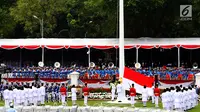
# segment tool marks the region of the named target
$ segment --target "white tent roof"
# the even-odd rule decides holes
[[[76,39],[60,39],[52,38],[54,39],[45,38],[43,39],[0,39],[0,45],[23,45],[21,46],[26,45],[92,45],[107,46],[111,46],[118,45],[119,43],[119,39],[117,38],[113,38],[105,39],[107,38],[93,39],[82,38]],[[136,39],[130,38],[126,38],[125,41],[125,45],[200,45],[200,38],[140,38]]]

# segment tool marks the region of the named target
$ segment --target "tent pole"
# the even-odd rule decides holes
[[[88,49],[88,67],[90,67],[90,59],[91,61],[90,57],[91,59],[90,54],[90,46]]]
[[[21,48],[20,49],[20,61],[19,65],[20,63],[20,69],[22,66],[22,59]]]
[[[44,47],[42,47],[42,61],[44,64]]]
[[[138,63],[138,49],[140,48],[136,47],[136,63]]]
[[[63,48],[62,50],[62,64],[63,68],[64,66],[63,63],[64,65],[63,60],[64,62],[63,57]]]
[[[178,69],[180,66],[180,47],[178,47]]]

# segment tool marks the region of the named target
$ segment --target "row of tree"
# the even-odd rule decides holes
[[[118,38],[118,26],[119,0],[0,0],[0,37],[5,38],[30,38],[41,37],[40,33],[41,27],[40,25],[42,18],[44,22],[44,36],[47,37],[72,38],[83,37],[104,37],[106,38],[111,37]],[[125,37],[133,37],[131,38],[145,37],[196,37],[200,35],[200,17],[199,19],[200,11],[200,0],[124,0],[125,8]],[[185,4],[189,4],[193,6],[192,9],[192,20],[188,21],[184,21],[180,20],[180,6]]]

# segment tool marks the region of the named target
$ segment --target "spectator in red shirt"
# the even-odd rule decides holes
[[[66,104],[65,103],[66,94],[67,90],[64,84],[62,84],[62,87],[60,89],[61,97],[62,105]]]
[[[83,88],[84,98],[84,105],[87,106],[87,102],[89,93],[89,88],[87,87],[87,83],[85,83],[85,87]]]
[[[136,91],[134,87],[134,85],[133,83],[131,88],[130,89],[131,104],[133,108],[134,106],[135,101]]]
[[[156,85],[154,90],[155,100],[155,107],[159,107],[158,104],[158,99],[160,95],[160,88],[159,90],[158,85]]]

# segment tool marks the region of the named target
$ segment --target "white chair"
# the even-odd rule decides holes
[[[17,106],[14,108],[18,111],[16,112],[22,112],[23,107],[21,106]]]
[[[77,112],[78,110],[78,106],[72,106],[71,110],[69,111],[72,112]]]
[[[71,108],[71,107],[66,106],[63,108],[63,112],[70,112]]]
[[[46,111],[47,112],[51,111],[50,110],[50,106],[48,105],[44,107]]]
[[[102,107],[91,107],[91,112],[103,112],[103,111]]]
[[[139,110],[141,109],[138,108],[129,108],[125,111],[128,112],[141,112]]]
[[[2,107],[0,107],[0,112],[6,112],[6,108]]]
[[[136,112],[138,111],[132,108],[130,108],[125,111],[127,112]]]
[[[91,110],[89,106],[85,106],[87,107],[80,107],[78,108],[78,112],[91,112]]]
[[[123,108],[120,108],[118,107],[114,109],[114,112],[123,112]]]
[[[57,112],[58,111],[58,107],[54,106],[52,106],[51,105],[50,110],[49,112]]]
[[[24,106],[22,110],[24,111],[22,112],[33,112],[33,108],[30,106],[26,106],[25,107]]]
[[[64,108],[64,106],[58,106],[58,110],[59,112],[63,112]]]
[[[40,106],[38,106],[36,107],[34,112],[42,112],[46,111],[44,107]]]
[[[111,107],[104,107],[103,110],[105,112],[113,112],[115,110]]]

